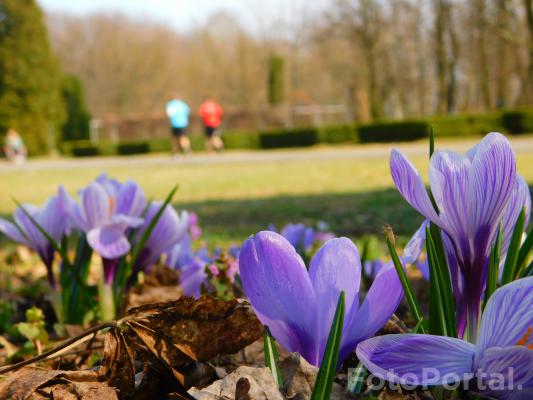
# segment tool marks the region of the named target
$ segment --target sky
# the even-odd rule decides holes
[[[121,12],[139,18],[147,18],[167,24],[178,30],[187,30],[204,23],[212,13],[223,10],[229,11],[238,16],[243,25],[251,29],[255,29],[262,24],[266,26],[273,21],[280,20],[289,21],[297,12],[302,10],[314,12],[323,9],[330,0],[37,0],[47,12],[58,12],[81,15],[97,12]]]

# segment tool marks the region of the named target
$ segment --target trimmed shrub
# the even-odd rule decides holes
[[[260,148],[267,149],[293,147],[305,147],[314,145],[319,142],[319,136],[317,130],[314,128],[300,128],[296,129],[290,130],[283,129],[260,132],[259,137]]]
[[[429,122],[433,127],[436,137],[466,137],[470,136],[483,135],[493,131],[503,131],[501,113],[492,113],[490,114],[474,114],[452,115],[446,115],[433,117],[429,119]]]
[[[87,157],[100,155],[99,148],[94,145],[88,144],[86,145],[78,145],[71,148],[71,154],[75,157]]]
[[[336,125],[326,126],[319,128],[319,137],[321,143],[333,143],[358,142],[357,134],[357,130],[355,125],[349,124],[343,125]]]
[[[222,138],[224,145],[226,149],[258,149],[260,145],[259,142],[259,134],[256,132],[234,131],[224,132],[223,130],[222,134]]]
[[[533,111],[510,111],[502,113],[502,123],[505,128],[509,133],[514,134],[520,134],[533,132]]]
[[[117,153],[120,155],[127,155],[142,154],[149,153],[150,147],[148,142],[141,141],[139,142],[127,142],[119,143],[117,147]]]
[[[399,122],[387,122],[363,125],[358,127],[358,135],[361,143],[380,142],[387,142],[410,141],[424,138],[428,136],[428,130],[429,126],[427,122],[423,121],[401,121]]]
[[[169,138],[159,138],[157,139],[151,139],[149,143],[150,152],[165,152],[167,153],[171,151],[171,139]]]

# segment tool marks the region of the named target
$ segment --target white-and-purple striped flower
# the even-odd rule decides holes
[[[530,201],[527,185],[523,179],[517,175],[515,157],[509,141],[500,133],[491,133],[469,151],[465,157],[452,152],[436,151],[430,159],[430,186],[439,212],[433,206],[429,196],[417,170],[398,150],[392,150],[390,164],[392,176],[397,188],[410,205],[443,230],[443,241],[446,248],[454,292],[459,312],[458,317],[459,327],[464,326],[467,319],[470,327],[474,331],[477,323],[482,295],[486,282],[489,253],[500,223],[504,221],[504,252],[518,214],[523,206],[529,207]]]
[[[54,257],[54,250],[47,238],[43,235],[25,212],[19,206],[14,213],[13,218],[13,222],[0,218],[0,231],[12,240],[19,243],[23,244],[36,251],[48,270],[48,279],[51,287],[55,287],[55,282],[52,269]],[[21,205],[24,209],[50,236],[54,241],[59,242],[70,226],[69,211],[71,200],[63,187],[60,185],[57,195],[52,197],[46,202],[44,206],[40,207],[29,204]]]
[[[128,229],[139,227],[143,222],[141,215],[146,206],[146,199],[143,191],[134,181],[128,181],[122,184],[101,176],[96,180],[80,191],[80,203],[73,203],[71,215],[74,226],[86,233],[89,245],[104,259],[111,260],[120,258],[130,250],[131,245],[127,237]]]
[[[269,231],[262,231],[246,240],[242,248],[239,259],[240,272],[244,290],[261,322],[269,327],[274,337],[288,350],[298,352],[309,362],[314,365],[320,364],[340,293],[345,291],[346,307],[343,334],[340,351],[340,361],[344,360],[359,342],[375,334],[385,323],[396,309],[402,299],[403,291],[394,267],[385,268],[377,275],[364,300],[360,305],[359,292],[361,277],[361,263],[357,247],[347,238],[331,239],[322,246],[313,258],[308,272],[302,259],[290,242],[279,234]]]
[[[430,335],[410,334],[388,335],[371,338],[359,344],[357,348],[357,356],[374,375],[396,383],[413,385],[437,385],[450,384],[475,378],[488,386],[490,379],[496,379],[497,375],[502,378],[501,387],[474,387],[473,390],[484,396],[501,399],[533,399],[533,276],[515,281],[500,288],[490,298],[481,319],[480,327],[475,344],[460,339]]]

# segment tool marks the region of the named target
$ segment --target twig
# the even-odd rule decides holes
[[[88,359],[91,349],[91,351],[95,349],[96,348],[92,348],[92,344],[93,344],[97,336],[97,333],[99,332],[94,332],[93,336],[91,338],[87,344],[84,351],[81,352],[85,354],[81,357],[81,358],[77,364],[78,368],[79,367]]]
[[[66,348],[87,336],[100,330],[107,328],[111,328],[117,326],[116,322],[106,322],[91,328],[83,333],[75,337],[68,340],[57,346],[30,359],[14,364],[6,366],[0,369],[0,375],[4,374],[8,372],[12,371],[41,360],[46,358]]]
[[[62,354],[56,354],[48,357],[47,360],[53,360],[59,358],[73,356],[83,354],[85,354],[91,351],[104,349],[104,345],[97,345],[99,346],[92,347],[88,349],[77,350]],[[81,364],[78,363],[78,368]]]

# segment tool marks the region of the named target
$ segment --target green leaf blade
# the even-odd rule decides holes
[[[313,390],[311,397],[311,400],[329,400],[331,393],[335,376],[337,369],[344,321],[345,305],[345,296],[344,291],[341,291],[332,323],[322,361]]]
[[[275,341],[270,332],[268,326],[264,326],[264,349],[265,363],[271,371],[275,381],[279,388],[281,389],[283,385],[283,380],[280,369],[278,364],[279,356],[276,347]]]

